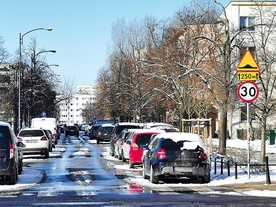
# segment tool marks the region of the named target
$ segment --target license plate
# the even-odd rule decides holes
[[[178,172],[193,172],[193,169],[190,167],[175,167],[175,171]]]
[[[25,142],[30,143],[37,143],[39,141],[35,140],[28,140]]]

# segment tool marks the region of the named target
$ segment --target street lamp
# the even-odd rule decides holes
[[[19,63],[18,80],[18,132],[21,128],[21,77],[22,59],[22,53],[23,37],[29,33],[39,30],[43,30],[52,31],[52,28],[38,28],[30,30],[22,35],[19,32]]]

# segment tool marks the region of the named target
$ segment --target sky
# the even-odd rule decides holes
[[[221,175],[220,173],[214,174],[214,165],[212,165],[211,182],[206,184],[180,183],[170,184],[172,183],[158,184],[153,184],[147,179],[143,179],[141,171],[141,176],[137,176],[129,175],[130,182],[137,186],[141,185],[146,186],[150,188],[154,188],[159,185],[160,188],[173,187],[188,187],[211,186],[221,186],[231,184],[261,183],[265,186],[266,184],[266,173],[251,173],[249,178],[247,173],[246,173],[241,170],[238,171],[238,179],[235,179],[235,171],[234,166],[230,168],[231,176],[227,176],[226,170],[225,168],[225,173]],[[0,192],[4,192],[10,190],[18,190],[34,186],[38,183],[40,183],[43,176],[42,171],[31,168],[23,168],[23,172],[19,177],[17,184],[13,185],[1,185]],[[253,189],[249,188],[249,189],[242,192],[233,192],[230,190],[229,192],[223,191],[213,191],[210,193],[227,194],[233,194],[243,196],[254,196],[271,197],[275,197],[276,190],[267,190]],[[248,145],[247,140],[233,139],[227,139],[227,147],[231,148],[233,147],[241,149],[247,149]],[[51,158],[59,157],[60,153],[66,151],[65,147],[61,145],[57,145],[50,154]],[[142,166],[141,168],[137,167],[134,169],[129,169],[129,165],[125,163],[120,164],[119,165],[117,161],[115,165],[111,167],[114,168],[127,171],[137,170],[137,169],[142,171]],[[110,155],[109,147],[108,146],[104,148],[101,154],[107,160],[111,161],[118,160]],[[250,141],[250,146],[252,150],[260,151],[261,147],[261,140]],[[275,184],[276,180],[276,166],[270,166],[270,179],[272,184]],[[269,145],[267,141],[266,146],[266,152],[274,154],[276,153],[276,145]],[[25,156],[23,161],[34,162],[40,160],[40,159],[37,160],[33,158],[28,156],[27,159]],[[75,152],[80,156],[86,156],[86,150],[79,150],[81,151]],[[213,145],[218,145],[218,139],[213,139]],[[91,144],[97,142],[94,140],[87,141]],[[62,138],[58,141],[61,142]],[[205,195],[208,192],[204,192]],[[84,149],[89,149],[84,147]],[[58,189],[58,186],[55,187]],[[62,182],[60,185],[62,186]]]
[[[191,2],[190,0],[101,0],[50,0],[46,1],[38,0],[0,0],[1,9],[0,16],[0,35],[4,41],[3,47],[14,57],[19,47],[19,34],[24,34],[31,30],[38,28],[52,28],[52,31],[41,30],[32,32],[23,36],[23,48],[26,48],[34,37],[36,40],[38,50],[56,50],[56,53],[47,53],[46,61],[49,65],[58,64],[58,67],[52,67],[56,74],[60,75],[61,81],[71,81],[74,85],[87,84],[95,85],[98,72],[106,63],[108,55],[108,47],[112,41],[111,36],[112,25],[118,20],[123,18],[128,22],[136,19],[140,20],[149,15],[153,16],[159,20],[163,19],[172,18],[176,11]],[[229,0],[219,0],[225,7],[229,2]]]

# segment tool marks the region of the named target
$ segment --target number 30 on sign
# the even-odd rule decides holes
[[[258,98],[259,94],[259,89],[256,83],[251,81],[245,81],[240,84],[238,88],[238,95],[239,97],[243,102],[250,103],[254,101]]]

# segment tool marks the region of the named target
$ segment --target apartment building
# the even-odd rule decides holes
[[[71,125],[85,123],[90,121],[85,119],[82,115],[84,109],[95,102],[96,95],[95,94],[95,87],[92,85],[78,85],[77,88],[76,92],[72,97],[70,100],[67,100],[60,102],[59,107],[60,114],[59,119],[59,124],[64,124]]]
[[[246,50],[250,50],[254,57],[260,67],[260,72],[262,79],[255,82],[259,85],[260,93],[258,99],[254,103],[256,108],[257,104],[261,109],[265,102],[269,108],[274,104],[273,99],[275,99],[276,95],[272,88],[275,87],[272,76],[276,69],[274,61],[274,57],[276,53],[275,46],[275,35],[276,30],[275,25],[276,1],[268,0],[258,0],[254,1],[250,0],[241,0],[237,1],[231,1],[225,10],[232,36],[234,40],[232,43],[233,52],[233,56],[242,58]],[[231,137],[236,138],[239,130],[246,129],[247,125],[247,105],[238,99],[233,105],[233,108],[228,111],[228,126]],[[251,120],[253,119],[251,126],[256,129],[260,127],[260,122],[254,110],[254,107],[250,107],[251,103],[249,106]],[[276,129],[275,115],[272,113],[268,116],[267,123],[267,128]],[[265,87],[263,83],[268,84]],[[240,80],[237,84],[241,84]],[[260,111],[258,116],[261,116]]]

